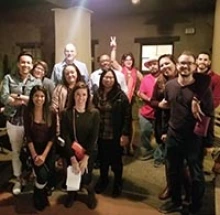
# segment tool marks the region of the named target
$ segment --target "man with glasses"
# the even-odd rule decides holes
[[[189,169],[192,182],[192,186],[190,192],[191,202],[188,209],[192,213],[196,213],[202,205],[202,201],[205,189],[205,185],[201,156],[203,147],[199,137],[194,132],[194,128],[197,121],[192,111],[192,102],[199,99],[195,96],[202,95],[200,101],[200,105],[206,116],[212,116],[213,111],[212,96],[209,88],[203,89],[202,85],[199,90],[197,80],[193,75],[196,69],[195,58],[193,54],[189,52],[184,52],[179,56],[177,65],[178,77],[168,82],[165,88],[165,100],[159,104],[160,107],[169,106],[170,108],[170,113],[169,124],[167,133],[166,146],[167,152],[166,159],[167,165],[168,163],[171,185],[171,200],[162,205],[159,210],[162,213],[166,214],[179,211],[182,211],[183,207],[182,200],[182,170],[186,162]],[[208,134],[206,140],[211,147],[212,143],[212,138]]]

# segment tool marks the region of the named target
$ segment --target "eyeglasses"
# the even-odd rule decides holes
[[[112,76],[104,76],[103,79],[111,79],[111,80],[115,78]]]
[[[195,62],[188,62],[182,61],[184,62],[178,62],[179,65],[186,66],[186,65],[189,66],[195,65]]]

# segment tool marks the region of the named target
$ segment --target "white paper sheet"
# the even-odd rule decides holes
[[[68,166],[67,169],[67,178],[66,183],[67,187],[67,191],[78,191],[80,188],[81,177],[81,173],[75,174],[72,170],[72,166]]]

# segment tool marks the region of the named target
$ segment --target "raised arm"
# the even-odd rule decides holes
[[[110,54],[112,66],[115,70],[122,71],[122,67],[121,66],[116,59],[116,52],[117,48],[116,37],[114,36],[113,35],[110,39],[111,54]]]

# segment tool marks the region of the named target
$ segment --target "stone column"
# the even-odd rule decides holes
[[[74,8],[62,9],[53,9],[55,14],[55,63],[61,62],[64,58],[64,49],[65,45],[69,43],[73,43],[76,47],[78,53],[76,59],[86,63],[89,73],[91,70],[91,15],[92,11],[89,10],[82,7],[72,7]]]
[[[220,23],[220,0],[216,0],[216,5],[214,19],[213,39],[212,50],[212,68],[215,72],[220,74]]]

